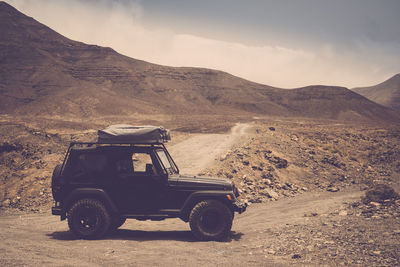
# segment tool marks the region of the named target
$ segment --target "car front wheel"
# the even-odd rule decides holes
[[[195,205],[191,212],[189,219],[190,227],[193,233],[198,239],[203,240],[222,240],[226,238],[230,232],[232,224],[233,219],[231,210],[227,206],[220,202],[216,200],[205,200]]]

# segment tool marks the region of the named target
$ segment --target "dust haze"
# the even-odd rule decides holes
[[[390,43],[383,45],[367,39],[361,40],[348,41],[353,43],[353,49],[346,49],[334,43],[316,43],[310,46],[287,42],[280,45],[270,45],[275,40],[271,32],[271,43],[267,45],[249,45],[247,41],[235,42],[213,39],[193,34],[189,32],[176,32],[164,25],[151,26],[144,24],[144,17],[148,15],[142,6],[141,1],[84,1],[12,0],[8,2],[23,12],[35,18],[69,38],[87,43],[111,47],[118,52],[128,56],[163,65],[201,67],[222,70],[249,80],[261,83],[284,88],[292,88],[314,84],[337,85],[347,87],[365,86],[375,84],[389,77],[398,72],[400,62],[395,55],[400,49],[397,43]]]

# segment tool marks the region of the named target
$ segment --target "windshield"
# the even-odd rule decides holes
[[[156,152],[163,165],[168,172],[170,174],[174,173],[178,173],[178,171],[176,168],[174,163],[173,163],[165,152],[164,150],[157,150]]]

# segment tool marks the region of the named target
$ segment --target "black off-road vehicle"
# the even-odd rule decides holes
[[[99,132],[99,138],[97,142],[90,143],[72,142],[69,147],[63,163],[56,166],[53,173],[52,182],[52,191],[55,205],[52,209],[52,214],[60,216],[62,220],[68,219],[69,228],[76,236],[86,239],[95,239],[100,238],[110,231],[117,229],[128,219],[147,220],[163,220],[167,218],[178,218],[190,223],[190,227],[194,235],[200,240],[220,240],[226,238],[231,229],[234,212],[243,213],[247,206],[237,200],[238,190],[229,179],[181,176],[179,170],[163,143],[169,140],[169,132],[161,127],[138,127],[123,125],[116,125]]]

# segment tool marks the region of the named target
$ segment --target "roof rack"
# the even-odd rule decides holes
[[[155,142],[151,143],[119,143],[99,142],[79,142],[71,141],[69,145],[69,149],[73,148],[75,146],[80,146],[89,148],[94,147],[103,147],[112,146],[116,147],[118,146],[123,147],[145,146],[164,146],[164,143],[159,143]]]

